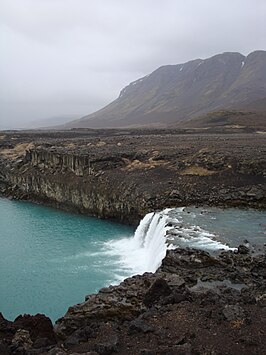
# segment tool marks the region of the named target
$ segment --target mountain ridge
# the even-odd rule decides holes
[[[132,82],[120,91],[118,98],[103,108],[96,112],[69,123],[63,127],[68,128],[116,128],[167,125],[196,118],[213,111],[230,110],[266,111],[266,51],[260,50],[253,52],[246,56],[236,52],[225,52],[206,59],[196,59],[180,64],[162,66],[149,74]]]

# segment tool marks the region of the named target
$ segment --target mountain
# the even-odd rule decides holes
[[[117,99],[99,111],[67,124],[64,128],[109,128],[118,127],[165,126],[199,117],[210,112],[224,110],[257,111],[266,112],[266,51],[255,51],[246,56],[239,53],[231,52],[216,55],[204,60],[198,59],[182,64],[162,66],[150,74],[131,83],[123,89]]]

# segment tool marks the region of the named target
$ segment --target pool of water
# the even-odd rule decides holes
[[[13,320],[18,314],[27,313],[33,314],[44,313],[54,321],[64,314],[69,306],[83,301],[85,295],[96,292],[102,287],[118,281],[128,275],[128,271],[120,267],[117,256],[105,255],[105,241],[133,236],[134,231],[131,227],[110,222],[105,220],[67,213],[58,210],[20,201],[12,201],[5,199],[0,199],[0,310],[6,318]]]
[[[156,270],[165,254],[167,249],[165,241],[169,239],[173,247],[194,247],[210,251],[225,248],[233,248],[248,241],[254,252],[265,250],[266,236],[266,212],[248,209],[195,208],[191,207],[174,209],[148,214],[141,222],[135,235],[132,227],[90,217],[68,213],[26,202],[9,200],[0,198],[0,310],[6,318],[13,320],[17,315],[27,313],[33,314],[44,313],[54,321],[65,314],[69,306],[82,302],[87,294],[95,293],[102,287],[117,283],[126,277],[138,273]],[[177,234],[166,239],[167,231],[174,228]]]

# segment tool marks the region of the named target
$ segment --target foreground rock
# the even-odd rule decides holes
[[[119,285],[101,289],[98,294],[87,296],[85,302],[69,308],[65,316],[57,321],[53,331],[47,318],[42,315],[18,317],[13,323],[0,318],[0,344],[1,354],[142,354],[262,354],[266,352],[266,260],[265,255],[252,256],[250,252],[242,253],[241,247],[238,251],[224,252],[214,257],[206,252],[190,249],[180,249],[169,251],[157,272],[153,274],[148,273],[127,279]],[[37,326],[43,323],[43,327]]]
[[[266,154],[265,150],[266,135],[261,133],[244,134],[200,133],[177,130],[85,130],[83,131],[49,132],[17,132],[0,134],[0,192],[6,196],[22,199],[28,199],[53,206],[100,217],[115,219],[123,222],[136,224],[148,212],[169,207],[186,206],[190,204],[204,205],[248,206],[266,208]]]
[[[23,354],[35,349],[45,348],[56,344],[56,339],[51,320],[44,315],[40,314],[33,316],[28,315],[18,316],[14,322],[10,322],[4,319],[4,318],[0,312],[0,354]]]

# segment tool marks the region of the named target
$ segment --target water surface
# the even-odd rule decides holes
[[[105,220],[67,213],[58,210],[20,201],[12,201],[5,199],[0,199],[0,311],[9,319],[14,319],[18,314],[27,313],[44,313],[54,320],[65,314],[69,306],[84,301],[85,295],[97,292],[100,288],[118,280],[128,275],[127,270],[123,270],[118,264],[118,257],[110,255],[106,257],[104,243],[110,240],[128,237],[133,235],[133,229],[127,226],[114,223]]]
[[[72,214],[26,202],[0,199],[0,310],[6,318],[13,320],[18,314],[28,313],[32,314],[44,313],[54,320],[64,315],[68,307],[84,301],[85,295],[97,292],[100,288],[119,281],[128,276],[147,271],[155,272],[169,247],[193,247],[206,250],[231,249],[249,240],[250,245],[255,245],[257,251],[263,250],[266,242],[266,211],[248,210],[233,208],[224,210],[219,208],[184,208],[170,209],[146,215],[140,224],[135,234],[133,228],[108,221]],[[172,229],[176,230],[174,236],[167,234]]]

